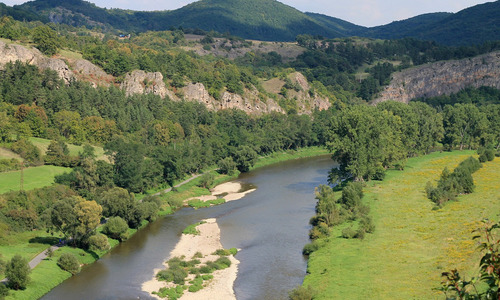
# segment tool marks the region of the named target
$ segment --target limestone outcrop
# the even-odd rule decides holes
[[[488,86],[500,89],[500,51],[465,59],[437,62],[401,71],[394,74],[391,82],[374,102],[375,103],[390,100],[408,103],[411,99],[422,97],[432,97],[456,93],[465,88],[470,87],[475,87]]]
[[[55,71],[61,79],[62,79],[67,83],[74,78],[74,74],[63,60],[56,58],[51,58],[45,57],[37,48],[28,48],[20,45],[10,44],[0,41],[0,69],[9,62],[21,61],[38,67],[43,70],[49,69]]]

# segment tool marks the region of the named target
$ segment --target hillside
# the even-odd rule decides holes
[[[388,100],[394,100],[407,103],[414,98],[427,97],[434,97],[442,95],[449,95],[460,91],[468,87],[475,87],[488,86],[496,88],[500,88],[500,51],[466,59],[437,62],[401,71],[394,74],[391,83],[382,92],[379,98],[374,101],[376,103]]]
[[[391,39],[407,37],[413,37],[419,33],[425,26],[429,26],[444,19],[453,15],[452,13],[439,12],[441,13],[433,13],[425,14],[414,17],[404,20],[399,21],[395,21],[389,24],[368,28],[361,34],[364,36],[373,37],[385,39]]]
[[[250,2],[245,0],[228,1],[216,0],[204,0],[192,3],[174,11],[166,11],[144,12],[115,9],[109,10],[98,7],[91,3],[80,0],[62,1],[50,0],[36,0],[24,4],[18,7],[48,18],[53,22],[79,26],[84,25],[109,27],[110,26],[120,30],[131,31],[166,30],[172,27],[199,28],[207,31],[228,32],[234,35],[250,39],[288,41],[293,40],[299,34],[323,35],[331,38],[345,36],[340,28],[332,28],[326,27],[298,10],[274,0],[259,0]]]
[[[166,30],[172,27],[180,27],[227,33],[247,39],[255,39],[269,41],[293,41],[298,34],[320,35],[329,38],[357,36],[386,39],[410,37],[426,40],[432,40],[445,45],[466,45],[477,44],[500,39],[500,0],[471,7],[454,14],[450,13],[430,13],[380,26],[369,28],[359,26],[337,18],[315,13],[303,13],[294,8],[274,0],[258,0],[254,1],[240,0],[229,1],[217,0],[201,0],[172,11],[162,11],[146,12],[100,8],[93,4],[82,0],[59,1],[55,0],[36,0],[17,6],[9,10],[0,7],[0,14],[8,14],[19,20],[23,20],[24,14],[29,16],[28,20],[36,18],[76,26],[101,27],[107,30],[113,29],[130,32],[143,32],[149,30]]]

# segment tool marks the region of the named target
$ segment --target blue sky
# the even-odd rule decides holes
[[[358,25],[369,26],[373,26],[385,24],[398,20],[409,18],[420,14],[434,12],[456,12],[465,8],[490,1],[464,0],[420,0],[414,1],[400,0],[306,0],[281,0],[280,2],[284,3],[303,11],[320,13],[335,17],[352,22]],[[179,8],[194,1],[186,0],[94,0],[90,1],[100,7],[129,9],[138,10],[170,10]],[[27,1],[23,0],[0,0],[2,2],[8,5],[20,4]]]

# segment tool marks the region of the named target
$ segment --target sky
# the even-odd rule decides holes
[[[368,27],[387,24],[393,21],[401,20],[416,16],[421,14],[435,12],[456,12],[468,7],[492,1],[466,0],[418,0],[414,1],[408,0],[281,0],[279,1],[296,8],[301,11],[319,13],[335,17],[360,25]],[[129,9],[136,10],[171,10],[179,8],[195,1],[189,0],[86,0],[95,4],[100,7]],[[0,0],[2,2],[10,6],[27,2],[24,0]]]

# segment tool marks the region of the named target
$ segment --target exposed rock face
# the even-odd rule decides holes
[[[202,83],[191,83],[182,89],[184,94],[184,99],[187,101],[196,101],[201,103],[207,106],[208,109],[212,109],[212,110],[216,108],[214,105],[214,99],[210,97],[209,93],[207,91]]]
[[[246,89],[244,95],[244,96],[227,92],[223,92],[219,101],[210,96],[202,83],[197,83],[195,84],[190,84],[183,88],[184,100],[189,101],[196,101],[205,105],[208,109],[213,110],[229,109],[234,108],[242,110],[249,114],[258,114],[267,113],[273,111],[283,112],[282,108],[272,99],[266,99],[265,103],[260,100],[259,93],[256,89],[250,90]]]
[[[127,95],[138,94],[151,94],[157,95],[163,98],[167,96],[168,92],[165,84],[163,80],[163,76],[160,72],[148,73],[139,69],[127,74],[125,78],[120,87],[125,90]]]
[[[28,63],[36,66],[43,70],[48,69],[53,70],[67,83],[74,77],[73,73],[66,64],[63,60],[54,58],[48,58],[43,55],[38,49],[33,48],[29,49],[23,46],[19,45],[10,45],[0,41],[0,68],[4,66],[7,62],[14,62],[18,60],[22,62]]]
[[[74,79],[80,80],[92,83],[94,87],[101,86],[108,86],[114,83],[114,77],[106,73],[99,67],[86,60],[75,60],[69,59],[70,69],[63,59],[48,58],[35,48],[29,49],[23,46],[13,44],[9,45],[0,40],[0,69],[6,64],[17,60],[38,66],[41,70],[48,69],[54,70],[67,83]],[[223,91],[220,101],[211,97],[202,83],[191,83],[178,92],[183,95],[183,99],[187,101],[196,101],[201,103],[211,110],[229,109],[234,108],[242,110],[249,114],[260,114],[274,111],[284,113],[283,108],[272,98],[265,97],[254,87],[250,89],[245,89],[243,96]],[[178,96],[168,89],[160,72],[150,73],[139,70],[135,70],[126,75],[120,86],[128,95],[139,94],[153,94],[162,97],[168,97],[174,101],[181,101]],[[295,84],[300,87],[298,92],[291,90],[289,96],[297,101],[298,114],[310,114],[314,108],[328,109],[331,105],[327,98],[321,97],[316,94],[309,93],[310,87],[305,77],[297,72],[290,75],[290,80]],[[277,94],[285,83],[279,79],[275,79],[268,82],[269,92]]]
[[[476,87],[487,86],[500,88],[500,52],[495,52],[467,59],[438,62],[410,69],[395,73],[389,86],[382,92],[380,97],[373,102],[376,103],[388,100],[393,100],[407,103],[412,99],[420,97],[433,97],[445,94],[446,95],[458,92],[467,87]]]
[[[86,81],[92,83],[94,87],[99,86],[110,86],[113,81],[114,83],[114,76],[110,75],[105,72],[99,67],[86,60],[81,59],[69,62],[72,68],[75,76],[80,80]]]

